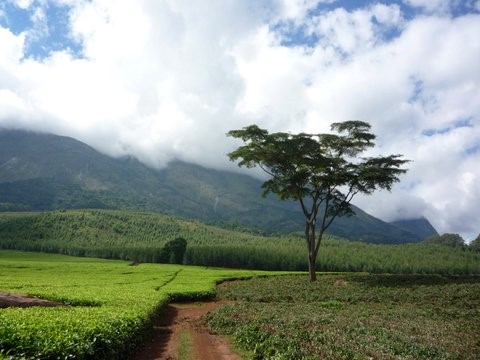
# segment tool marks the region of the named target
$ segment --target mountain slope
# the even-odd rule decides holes
[[[297,204],[293,202],[281,202],[274,196],[261,198],[261,181],[245,175],[210,169],[177,161],[172,163],[166,168],[158,171],[150,168],[132,158],[115,159],[102,154],[85,144],[71,138],[47,134],[40,134],[22,131],[4,130],[0,132],[0,211],[67,209],[65,208],[101,208],[155,211],[210,222],[234,223],[268,232],[280,232],[303,231],[303,217]],[[337,218],[329,232],[350,239],[372,242],[382,242],[397,243],[419,241],[424,238],[413,229],[391,225],[365,213],[361,209],[355,208],[356,215],[348,218]]]
[[[431,224],[426,218],[423,217],[418,219],[408,219],[395,221],[389,223],[399,228],[413,233],[419,236],[422,240],[430,236],[435,235],[439,235],[435,228]]]

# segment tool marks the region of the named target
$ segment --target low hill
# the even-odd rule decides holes
[[[133,158],[114,158],[104,155],[87,145],[72,138],[53,135],[3,129],[0,133],[0,211],[34,211],[89,208],[151,211],[219,224],[255,228],[266,233],[285,233],[303,230],[303,217],[297,204],[292,202],[282,202],[273,196],[261,198],[261,181],[245,175],[205,168],[200,166],[177,161],[162,170],[156,170],[148,167]],[[328,231],[332,234],[354,240],[379,243],[420,242],[425,236],[424,232],[418,233],[416,227],[399,226],[386,223],[355,207],[355,216],[336,219]]]
[[[307,270],[305,241],[301,235],[277,236],[263,236],[206,225],[198,221],[187,220],[161,214],[126,211],[98,210],[63,210],[43,213],[0,213],[0,249],[11,249],[57,253],[72,255],[121,259],[128,259],[134,262],[175,262],[170,258],[161,257],[167,244],[180,237],[186,240],[187,246],[182,261],[187,264],[208,266],[273,270]],[[453,274],[480,273],[480,253],[466,249],[423,243],[395,245],[369,244],[356,241],[348,241],[328,236],[324,239],[317,261],[318,270],[331,271],[358,271],[400,273],[438,273]]]

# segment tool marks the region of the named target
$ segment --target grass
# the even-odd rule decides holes
[[[191,350],[190,350],[192,345],[191,342],[191,338],[188,332],[187,331],[183,331],[180,335],[178,347],[178,360],[187,360],[191,359]]]
[[[249,351],[251,359],[468,359],[480,359],[480,276],[387,275],[351,274],[347,275],[321,275],[316,283],[310,284],[305,276],[287,276],[252,279],[248,281],[231,283],[220,286],[218,296],[223,299],[236,300],[233,304],[224,305],[206,317],[207,323],[214,331],[232,336],[237,345]]]
[[[131,266],[130,262],[87,258],[78,258],[59,255],[10,251],[0,251],[0,290],[31,295],[63,302],[70,306],[57,308],[12,308],[0,309],[0,358],[11,359],[113,359],[128,358],[139,344],[143,342],[148,335],[156,315],[165,304],[172,299],[212,297],[215,292],[215,283],[223,279],[248,277],[261,273],[241,270],[227,270],[175,265],[145,264]]]

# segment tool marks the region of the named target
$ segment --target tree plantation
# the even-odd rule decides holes
[[[20,213],[0,215],[0,248],[57,253],[79,256],[98,257],[112,259],[124,259],[137,262],[175,262],[196,265],[269,270],[304,271],[308,270],[305,258],[303,233],[286,236],[260,236],[244,231],[240,232],[158,214],[100,210],[73,210],[44,213]],[[370,244],[345,240],[327,235],[324,239],[316,266],[317,271],[355,271],[407,273],[475,274],[480,272],[480,254],[469,247],[451,247],[440,244],[420,243],[396,245]],[[176,258],[172,251],[172,242],[182,246],[182,241],[176,239],[184,239],[186,248],[182,259]]]

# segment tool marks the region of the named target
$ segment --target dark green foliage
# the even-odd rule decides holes
[[[458,234],[444,233],[445,234],[435,236],[431,236],[425,239],[423,243],[430,244],[436,244],[454,247],[463,247],[465,246],[465,242],[463,238],[459,235]]]
[[[237,344],[250,352],[253,359],[469,359],[478,359],[480,355],[480,324],[478,320],[480,289],[480,276],[375,275],[352,274],[348,275],[322,275],[320,281],[312,284],[300,276],[284,276],[254,279],[246,281],[223,284],[217,291],[219,299],[232,300],[236,302],[221,307],[206,316],[206,321],[215,332],[231,335]]]
[[[13,182],[0,183],[0,198],[2,202],[0,204],[0,210],[5,211],[10,211],[27,210],[31,207],[41,210],[49,209],[53,205],[55,194],[55,190],[52,182],[47,179],[32,179]]]
[[[416,244],[394,245],[377,245],[331,239],[325,239],[323,251],[319,253],[316,269],[320,271],[362,271],[374,273],[411,273],[434,274],[480,274],[480,254],[460,249],[452,249],[444,246]],[[262,243],[255,246],[229,245],[189,245],[185,260],[187,264],[192,264],[219,267],[227,267],[269,270],[303,271],[308,270],[305,258],[303,242],[301,238],[293,239],[283,238],[277,239],[267,238],[258,240]]]
[[[476,239],[472,241],[469,245],[469,248],[473,250],[474,251],[480,252],[480,234],[479,234]]]
[[[188,245],[182,258],[185,264],[224,267],[275,270],[307,270],[302,234],[287,236],[259,236],[244,231],[240,232],[157,214],[102,210],[70,210],[45,213],[11,213],[0,215],[0,248],[48,252],[82,256],[124,259],[141,262],[170,262],[171,251],[167,259],[163,258],[162,251],[164,245],[178,238],[187,239]],[[480,274],[480,253],[440,245],[428,244],[379,245],[341,240],[333,237],[327,237],[318,259],[317,270],[330,271],[356,271],[406,273]]]
[[[164,263],[181,264],[183,263],[184,256],[187,246],[187,241],[183,238],[179,237],[169,241],[164,245],[160,253],[160,262]]]

